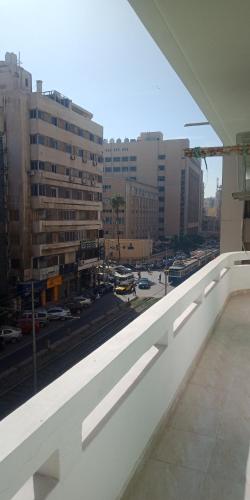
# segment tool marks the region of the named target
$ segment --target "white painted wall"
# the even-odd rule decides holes
[[[239,191],[238,180],[238,169],[237,156],[233,154],[223,157],[222,194],[221,221],[221,232],[220,247],[221,253],[227,252],[238,251],[242,250],[242,234],[243,212],[243,202],[238,200],[234,200],[231,193]]]
[[[15,500],[45,499],[56,500],[116,500],[130,478],[152,435],[173,401],[187,373],[230,293],[236,290],[249,288],[250,265],[235,266],[235,261],[250,259],[248,254],[240,252],[221,255],[198,272],[135,320],[102,346],[71,369],[0,423],[0,500],[11,500],[16,493]],[[32,493],[32,483],[24,484],[33,476],[36,494]],[[181,324],[185,311],[191,311],[191,305],[193,310]]]

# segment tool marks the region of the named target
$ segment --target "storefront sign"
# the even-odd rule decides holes
[[[62,277],[61,275],[57,275],[59,276],[52,277],[48,279],[47,280],[47,286],[48,290],[50,288],[54,288],[56,286],[60,286],[62,283]]]

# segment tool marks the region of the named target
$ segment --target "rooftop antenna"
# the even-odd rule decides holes
[[[22,63],[20,59],[20,50],[18,53],[18,66],[20,67]]]

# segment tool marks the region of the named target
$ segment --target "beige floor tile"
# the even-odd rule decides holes
[[[233,380],[233,374],[230,370],[224,371],[222,366],[218,366],[212,370],[210,367],[206,367],[198,366],[193,375],[190,381],[191,383],[206,386],[204,387],[214,388],[220,390],[226,391]]]
[[[136,474],[127,491],[123,499],[124,500],[200,500],[200,492],[205,476],[203,473],[186,468],[171,464],[166,464],[162,462],[153,460],[149,460],[142,470],[137,474]]]
[[[229,477],[225,480],[216,479],[211,478],[208,474],[202,486],[201,491],[200,500],[250,500],[250,496],[249,485],[244,482],[232,482]]]
[[[220,409],[224,403],[227,396],[226,392],[222,390],[216,389],[212,387],[205,387],[201,385],[189,383],[188,384],[181,399],[181,402],[186,403],[193,405],[198,405],[204,408],[213,408]]]
[[[239,444],[250,443],[250,418],[246,418],[241,414],[237,413],[237,408],[236,406],[233,408],[223,408],[218,418],[217,432],[216,433],[217,437],[224,440],[228,440],[237,442]]]
[[[158,442],[152,452],[152,458],[164,461],[168,463],[177,464],[205,472],[207,471],[210,460],[215,443],[215,438],[204,436],[191,432],[182,431],[174,429],[168,427],[161,435]]]
[[[179,430],[195,432],[202,435],[214,437],[216,434],[219,422],[219,416],[218,411],[216,407],[211,408],[198,405],[195,405],[190,402],[181,403],[177,406],[176,410],[169,421],[169,426],[175,429],[179,429]]]
[[[214,480],[220,479],[227,480],[228,477],[233,482],[241,482],[250,481],[250,469],[249,471],[250,463],[250,443],[248,440],[244,443],[233,437],[225,440],[221,439],[217,439],[210,462],[208,473]]]

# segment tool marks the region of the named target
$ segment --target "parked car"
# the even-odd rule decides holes
[[[78,296],[75,296],[73,300],[78,303],[81,307],[89,307],[92,303],[92,299],[89,297],[82,295]]]
[[[28,318],[22,318],[18,320],[17,324],[20,329],[21,329],[22,334],[31,334],[32,332],[32,320]],[[38,333],[39,333],[40,329],[40,325],[38,320],[35,320],[35,332]]]
[[[146,278],[142,278],[139,280],[138,287],[141,289],[150,289],[150,281]]]
[[[100,284],[97,288],[97,293],[102,294],[100,295],[112,292],[114,288],[112,284],[110,283],[104,283]]]
[[[5,325],[0,327],[0,337],[3,339],[4,343],[10,342],[13,343],[20,341],[22,338],[22,332],[20,328],[9,326],[8,326]]]
[[[38,320],[41,327],[46,327],[49,321],[48,315],[46,310],[42,311],[43,310],[36,310],[34,314],[35,314],[35,320]],[[30,319],[32,320],[32,311],[24,311],[22,315],[23,318]]]
[[[83,308],[82,304],[78,301],[76,300],[72,300],[67,302],[64,304],[64,307],[70,310],[71,314],[80,314]]]
[[[69,309],[68,308],[58,307],[52,307],[47,310],[48,318],[52,320],[65,320],[70,318],[71,317],[71,313]]]
[[[133,283],[129,283],[131,284],[123,284],[118,285],[115,287],[115,291],[117,294],[121,294],[132,293],[132,292],[135,288],[135,284]]]

